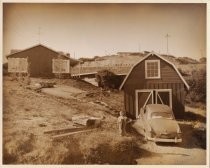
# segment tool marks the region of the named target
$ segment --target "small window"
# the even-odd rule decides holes
[[[23,73],[27,73],[28,69],[28,65],[27,58],[8,58],[8,72],[12,72]]]
[[[53,59],[52,65],[53,73],[69,73],[69,60],[59,59]]]
[[[145,63],[145,78],[148,79],[153,79],[160,78],[160,60],[146,60]]]

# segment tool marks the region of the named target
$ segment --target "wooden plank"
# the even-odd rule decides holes
[[[127,113],[126,106],[126,95],[125,97],[126,93],[124,90],[123,94],[124,100],[124,108]]]
[[[167,84],[168,83],[163,83],[163,87],[164,89],[168,89]]]
[[[181,99],[180,99],[182,104],[184,105],[185,95],[184,85],[182,84],[180,84],[180,93]]]
[[[147,87],[145,88],[150,89],[150,84],[151,83],[147,82]]]
[[[132,115],[134,114],[133,109],[133,98],[130,94],[129,96],[129,103],[130,111]]]
[[[177,88],[177,95],[178,93],[177,98],[179,101],[180,103],[182,101],[181,92],[181,87],[179,83],[175,84],[177,85],[176,90]]]
[[[56,135],[51,137],[54,139],[56,139],[68,136],[77,134],[82,133],[88,132],[96,130],[97,129],[86,129],[88,130],[76,131],[78,132],[73,132],[62,134]]]
[[[153,85],[154,89],[159,89],[157,87],[157,83],[154,83],[154,87]]]
[[[128,95],[129,94],[125,93],[126,99],[126,103],[125,101],[126,105],[126,112],[127,110],[130,114],[129,107],[129,100]]]
[[[136,112],[135,99],[135,95],[132,95],[133,99],[133,116],[135,116]]]
[[[157,83],[157,89],[160,89],[160,83]]]
[[[61,132],[67,132],[65,131],[71,132],[83,130],[88,128],[84,127],[79,127],[77,128],[66,128],[56,129],[45,131],[44,130],[44,134],[47,134]]]

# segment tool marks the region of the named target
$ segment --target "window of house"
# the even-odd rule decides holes
[[[28,65],[27,58],[9,58],[8,61],[8,72],[13,72],[22,73],[26,73],[28,69]]]
[[[52,63],[53,73],[69,73],[69,60],[59,59],[53,59],[53,65]]]
[[[160,78],[160,60],[146,60],[145,63],[145,78],[148,79],[153,79]]]

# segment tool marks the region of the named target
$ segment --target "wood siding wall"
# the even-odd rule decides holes
[[[28,58],[29,70],[30,76],[33,77],[54,77],[54,75],[52,71],[52,59],[54,58],[58,58],[58,53],[57,53],[42,46],[37,46],[27,50],[11,55],[10,58]],[[59,56],[63,59],[69,59],[63,56]]]
[[[146,59],[146,60],[150,60],[159,59],[160,61],[160,68],[161,78],[159,79],[145,79],[145,60],[140,63],[135,67],[134,68],[124,85],[124,90],[126,98],[124,99],[125,101],[124,106],[125,104],[125,109],[129,116],[135,117],[135,111],[136,113],[135,104],[135,90],[138,89],[172,89],[172,98],[173,110],[175,114],[176,117],[178,117],[184,112],[184,108],[185,90],[183,81],[180,78],[177,73],[171,65],[155,56],[151,56]]]

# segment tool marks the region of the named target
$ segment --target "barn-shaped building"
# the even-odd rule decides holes
[[[127,115],[133,118],[137,118],[139,116],[140,110],[143,107],[147,104],[165,104],[171,107],[174,111],[175,117],[179,117],[185,111],[184,104],[186,90],[188,90],[189,86],[178,70],[175,65],[170,62],[159,55],[153,52],[148,54],[136,64],[133,66],[125,78],[120,87],[120,91],[122,88],[124,91],[124,100],[125,110]]]
[[[8,60],[8,71],[10,74],[13,73],[19,73],[28,74],[32,77],[54,77],[59,74],[70,75],[70,67],[75,65],[76,63],[77,65],[77,61],[73,59],[71,59],[69,54],[65,54],[60,52],[58,52],[45,46],[41,44],[38,44],[38,45],[19,51],[10,54],[6,56]]]

